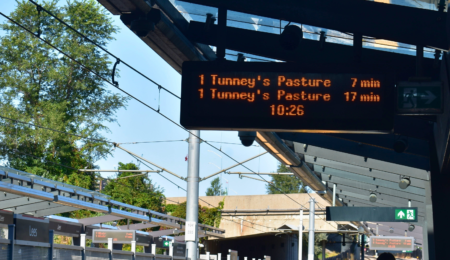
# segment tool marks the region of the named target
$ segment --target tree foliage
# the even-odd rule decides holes
[[[211,181],[211,187],[209,187],[206,191],[206,196],[219,196],[225,194],[225,192],[222,188],[222,184],[220,183],[220,179],[221,178],[217,177]]]
[[[224,201],[221,201],[217,207],[210,208],[203,206],[199,205],[198,210],[198,222],[202,224],[218,227],[220,226],[221,215],[221,211],[224,207]],[[185,219],[186,217],[186,202],[175,205],[176,204],[168,204],[165,210],[173,216]]]
[[[116,176],[116,180],[110,180],[102,192],[110,196],[115,200],[131,205],[160,212],[163,212],[163,204],[164,198],[163,189],[154,183],[152,181],[147,175],[141,175],[134,177],[123,178],[126,177],[140,174],[142,173],[130,172],[121,172]],[[118,170],[139,170],[139,166],[133,163],[128,163],[126,164],[119,162]]]
[[[15,119],[40,126],[96,139],[104,140],[100,132],[109,130],[104,123],[116,121],[115,112],[125,106],[127,99],[106,89],[103,80],[87,71],[76,63],[59,53],[46,44],[11,22],[7,22],[0,25],[4,32],[0,39],[0,105],[0,116]],[[94,175],[78,173],[78,169],[87,167],[92,169],[95,161],[109,154],[110,146],[107,142],[88,140],[0,118],[0,159],[6,161],[7,166],[92,190],[94,183]],[[111,63],[107,56],[90,43],[43,11],[39,14],[34,4],[24,0],[17,2],[17,8],[9,15],[15,20],[34,33],[40,32],[40,36],[104,77],[111,75]],[[95,0],[81,0],[69,1],[62,5],[55,0],[43,2],[42,6],[102,46],[113,40],[113,36],[118,30],[100,5]]]
[[[266,184],[266,189],[268,194],[297,193],[305,193],[306,191],[304,187],[303,182],[295,176],[285,175],[271,175],[273,185]],[[278,166],[277,172],[281,173],[284,172],[291,172],[284,164],[279,163]]]

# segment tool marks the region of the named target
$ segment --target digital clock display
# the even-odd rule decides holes
[[[369,246],[371,250],[390,250],[394,251],[399,250],[414,250],[414,238],[412,237],[392,237],[376,236],[372,236],[371,238],[370,236]]]
[[[136,233],[135,230],[115,230],[99,229],[95,229],[93,230],[92,241],[94,243],[106,243],[108,242],[108,238],[112,238],[113,243],[126,243],[130,244],[132,242],[130,241],[135,241],[135,237]]]
[[[181,112],[181,124],[189,129],[234,130],[296,131],[313,132],[347,132],[370,131],[378,132],[391,130],[393,125],[392,95],[388,95],[394,90],[393,80],[384,73],[370,73],[360,68],[337,66],[334,72],[328,72],[312,66],[295,66],[284,63],[257,63],[249,62],[245,63],[227,62],[184,62],[183,67]]]

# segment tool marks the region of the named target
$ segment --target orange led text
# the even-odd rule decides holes
[[[327,79],[324,80],[320,79],[308,79],[304,77],[300,79],[291,79],[287,78],[284,76],[278,76],[278,86],[297,87],[301,87],[299,86],[306,87],[321,87],[319,86],[330,87],[331,85],[331,80]]]

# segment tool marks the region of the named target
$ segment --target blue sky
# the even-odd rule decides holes
[[[130,99],[127,109],[120,110],[117,114],[117,123],[107,124],[112,133],[105,133],[106,138],[119,143],[153,141],[182,140],[188,139],[188,133],[181,129],[158,114],[135,101]],[[116,35],[116,40],[109,44],[108,50],[164,87],[180,96],[181,76],[121,22],[118,16],[112,16],[115,25],[120,28],[120,32]],[[185,160],[188,144],[184,141],[141,144],[123,144],[123,147],[161,166],[182,176],[187,176],[187,164]],[[118,67],[120,71],[119,86],[153,107],[158,108],[158,87],[121,64]],[[201,144],[200,175],[203,177],[234,164],[232,160],[205,144]],[[241,179],[236,175],[222,174],[224,185],[229,188],[229,195],[243,195],[262,194],[266,193],[265,183],[248,179]],[[264,151],[261,147],[252,147],[246,148],[241,145],[213,144],[238,161],[242,161],[260,153]],[[178,123],[180,110],[180,101],[161,90],[161,112]],[[245,164],[249,168],[257,172],[269,172],[276,171],[277,161],[270,155],[266,154]],[[119,162],[129,163],[133,161],[133,157],[117,148],[108,159],[96,162],[100,169],[115,169]],[[201,137],[208,141],[220,141],[240,144],[236,131],[201,131]],[[166,197],[185,196],[185,192],[156,174],[151,173],[151,179],[159,185],[164,188]],[[0,5],[0,11],[7,14],[14,10],[17,3],[13,0],[1,0]],[[186,187],[186,183],[164,172],[166,177],[182,187]],[[200,183],[200,195],[204,195],[212,179]],[[249,172],[244,168],[240,165],[231,171]],[[104,86],[112,91],[118,92],[107,84]],[[106,177],[112,177],[113,174],[101,174]],[[0,22],[4,23],[6,18],[0,17]]]

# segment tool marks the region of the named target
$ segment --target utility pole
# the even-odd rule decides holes
[[[298,260],[302,260],[302,255],[303,255],[302,251],[302,247],[303,223],[303,209],[300,209],[299,233],[298,250]]]
[[[309,232],[308,251],[308,260],[314,260],[314,240],[315,220],[315,199],[313,198],[311,198],[309,202],[310,202],[309,219]]]
[[[186,225],[186,245],[188,252],[188,257],[191,260],[197,260],[198,238],[198,210],[199,188],[199,171],[200,149],[200,130],[191,130],[189,135],[188,158],[188,166],[187,189]],[[189,238],[188,233],[192,233]]]

